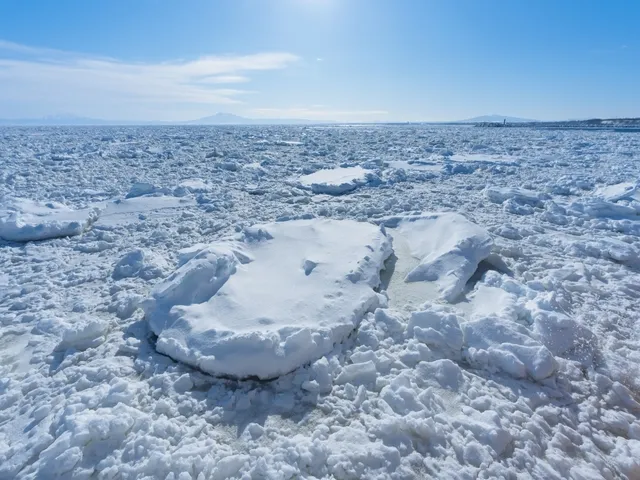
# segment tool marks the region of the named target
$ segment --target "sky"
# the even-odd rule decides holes
[[[255,118],[298,118],[341,121],[452,121],[493,113],[543,120],[640,116],[640,2],[628,0],[521,0],[108,0],[5,0],[0,3],[0,118],[33,118],[57,115],[72,115],[113,120],[184,121],[224,112]]]

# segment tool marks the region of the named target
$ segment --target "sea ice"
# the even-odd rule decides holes
[[[32,209],[36,219],[86,205],[103,209],[89,230],[64,240],[18,243],[0,241],[0,479],[65,478],[265,478],[408,479],[427,476],[446,478],[640,478],[640,347],[637,312],[640,295],[640,203],[634,185],[640,177],[640,134],[608,131],[371,124],[365,125],[285,126],[58,127],[0,128],[0,219]],[[369,171],[367,186],[348,195],[319,195],[297,181],[310,171],[325,174],[345,162]],[[268,382],[220,378],[198,371],[212,365],[210,372],[278,377]],[[459,214],[477,224],[464,234],[444,219]],[[425,211],[454,211],[418,228]],[[424,274],[425,263],[434,281],[404,282],[411,272]],[[450,303],[440,295],[451,283],[463,292]],[[373,290],[392,241],[393,251],[380,274],[380,298]],[[247,228],[279,219],[307,219]],[[384,231],[365,222],[382,223]]]

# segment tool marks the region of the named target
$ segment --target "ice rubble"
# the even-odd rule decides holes
[[[299,179],[300,184],[305,187],[310,188],[314,193],[321,194],[340,195],[351,191],[368,182],[368,177],[372,172],[359,166],[353,167],[343,167],[319,170],[311,174],[302,176]]]
[[[10,241],[25,242],[78,235],[85,231],[98,218],[99,210],[94,208],[75,210],[56,202],[43,203],[21,198],[3,200],[0,206],[0,238]]]
[[[335,344],[346,338],[358,324],[365,313],[381,305],[381,297],[373,290],[379,285],[379,273],[391,251],[391,241],[378,226],[351,221],[317,220],[302,220],[255,226],[246,230],[241,240],[215,243],[204,248],[162,283],[155,287],[144,308],[152,330],[158,335],[157,350],[213,374],[246,377],[271,378],[284,374],[329,352]]]

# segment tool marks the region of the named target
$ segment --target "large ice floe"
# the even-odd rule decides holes
[[[314,193],[323,194],[340,195],[352,191],[368,182],[368,177],[372,173],[358,165],[354,167],[342,167],[330,169],[321,169],[311,174],[300,177],[299,181],[302,186],[310,188]]]
[[[13,198],[0,201],[0,238],[10,241],[24,242],[79,235],[84,231],[98,218],[99,210],[94,208],[74,210],[58,202],[38,202],[26,199]]]
[[[246,229],[239,240],[213,243],[203,248],[165,281],[155,287],[150,298],[145,303],[145,311],[152,330],[158,335],[157,350],[213,374],[266,379],[286,373],[331,351],[335,343],[344,340],[357,326],[364,314],[381,305],[382,297],[373,290],[379,285],[379,273],[391,251],[391,242],[380,227],[368,223],[328,220],[301,220],[256,226]]]

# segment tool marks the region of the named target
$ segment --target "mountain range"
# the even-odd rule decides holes
[[[490,114],[492,115],[487,115],[475,117],[468,119],[459,121],[454,123],[501,123],[506,120],[507,123],[527,123],[538,122],[538,120],[527,119],[518,117],[505,116],[496,114]]]
[[[98,126],[115,125],[286,125],[331,124],[337,122],[327,121],[316,121],[307,119],[283,118],[248,118],[229,113],[217,113],[213,115],[194,120],[173,122],[151,121],[131,121],[107,120],[71,115],[57,115],[38,118],[8,119],[0,119],[0,125],[33,126],[87,126],[94,125]],[[506,119],[506,123],[525,123],[536,122],[536,120],[492,114],[454,122],[428,122],[432,123],[501,123]]]
[[[0,119],[0,125],[31,126],[89,126],[94,125],[98,126],[103,125],[282,125],[305,124],[334,123],[325,121],[316,121],[305,119],[273,119],[263,118],[257,119],[244,117],[228,113],[217,113],[213,115],[194,120],[173,122],[151,121],[130,121],[108,120],[85,117],[70,115],[59,115],[36,118],[10,119]]]

